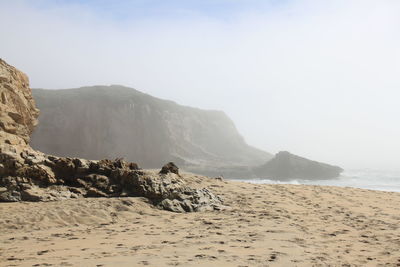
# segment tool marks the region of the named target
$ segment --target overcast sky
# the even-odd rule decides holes
[[[104,84],[123,84],[161,98],[170,99],[182,104],[208,109],[224,110],[233,120],[248,143],[273,153],[285,150],[313,159],[339,165],[345,168],[400,169],[400,0],[337,0],[333,1],[281,0],[195,0],[191,1],[145,0],[86,0],[58,1],[52,0],[18,1],[0,0],[0,57],[29,75],[32,87],[55,89]]]

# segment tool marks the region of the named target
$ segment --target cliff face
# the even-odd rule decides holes
[[[319,162],[315,161],[309,160],[305,158],[297,156],[285,151],[283,151],[276,154],[276,156],[265,164],[261,166],[254,169],[254,171],[259,178],[264,178],[278,180],[307,179],[329,179],[338,177],[343,170],[342,168]]]
[[[28,144],[32,130],[37,123],[38,110],[35,107],[35,103],[32,97],[28,78],[25,74],[19,71],[14,67],[9,65],[0,58],[0,145],[7,145],[24,146]]]
[[[216,173],[221,166],[253,166],[261,164],[272,158],[270,154],[248,146],[237,131],[233,123],[222,111],[208,111],[182,106],[170,101],[162,100],[129,88],[120,86],[96,86],[65,90],[50,90],[34,89],[33,94],[41,111],[39,119],[39,124],[32,137],[32,146],[44,152],[62,156],[75,156],[93,159],[123,157],[128,160],[138,162],[141,167],[153,168],[167,161],[173,161],[187,170],[193,170],[201,173],[214,169]]]

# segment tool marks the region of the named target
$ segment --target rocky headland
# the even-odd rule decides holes
[[[144,197],[150,200],[155,206],[172,211],[181,212],[209,209],[218,209],[223,206],[221,199],[205,188],[195,189],[186,186],[179,174],[178,169],[173,163],[166,165],[160,172],[141,170],[136,163],[127,162],[121,159],[111,160],[88,160],[76,158],[59,157],[45,154],[31,148],[29,144],[30,136],[37,122],[38,110],[32,97],[27,76],[0,59],[0,94],[1,98],[0,111],[0,201],[43,201],[85,197],[127,197],[131,196]]]
[[[97,159],[123,157],[129,161],[137,162],[145,168],[157,168],[167,161],[173,161],[186,171],[208,176],[222,176],[226,178],[265,178],[279,180],[287,180],[299,178],[312,179],[327,179],[339,176],[342,170],[323,163],[319,163],[293,155],[284,156],[284,153],[278,153],[274,159],[271,154],[247,145],[230,118],[222,111],[205,110],[179,105],[174,102],[157,98],[128,87],[113,85],[111,86],[97,86],[58,90],[33,89],[33,94],[40,110],[39,123],[32,136],[32,146],[39,150],[53,155]]]

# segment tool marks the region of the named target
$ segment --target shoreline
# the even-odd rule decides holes
[[[303,185],[335,186],[339,187],[350,188],[364,189],[368,190],[390,192],[395,192],[400,193],[400,176],[390,177],[391,181],[384,181],[385,177],[378,177],[372,180],[370,177],[362,177],[351,175],[346,174],[333,179],[310,180],[302,179],[285,180],[265,179],[261,178],[241,179],[226,179],[228,180],[235,181],[246,182],[254,184],[262,184]]]

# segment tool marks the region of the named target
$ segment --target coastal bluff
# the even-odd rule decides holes
[[[32,147],[39,150],[52,155],[84,158],[96,160],[104,158],[111,158],[122,157],[129,161],[137,162],[142,168],[158,168],[163,164],[170,161],[174,162],[181,168],[187,171],[209,176],[242,177],[249,173],[242,171],[249,167],[261,165],[272,158],[271,154],[248,145],[238,131],[234,123],[224,112],[216,110],[205,110],[181,105],[169,100],[162,99],[146,94],[135,89],[119,85],[102,86],[102,85],[69,89],[53,90],[43,89],[33,89],[33,95],[40,111],[39,122],[32,136]]]
[[[329,179],[339,176],[342,169],[282,152],[274,157],[269,153],[248,145],[238,131],[230,118],[223,111],[207,110],[184,106],[168,100],[160,99],[131,88],[119,85],[103,86],[101,85],[71,89],[53,90],[33,89],[33,94],[40,110],[39,123],[32,135],[32,147],[52,155],[95,159],[123,157],[129,161],[133,161],[145,168],[157,168],[168,160],[177,163],[183,170],[207,176],[222,176],[226,178],[237,178],[241,179],[262,178],[277,180],[304,179]]]

